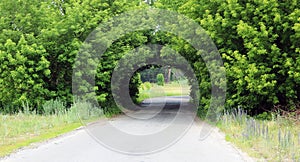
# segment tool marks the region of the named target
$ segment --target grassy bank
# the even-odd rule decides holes
[[[271,120],[257,120],[253,118],[248,116],[241,110],[239,110],[229,113],[225,113],[221,120],[218,124],[218,126],[226,135],[226,140],[234,144],[245,152],[247,152],[250,156],[269,161],[300,161],[300,123],[289,118],[285,118],[278,115],[274,114]]]
[[[32,143],[44,141],[48,139],[53,138],[82,126],[82,122],[87,122],[95,120],[102,116],[102,113],[99,109],[93,108],[89,103],[81,102],[79,103],[75,103],[68,111],[56,113],[49,115],[41,115],[30,113],[20,113],[13,115],[8,115],[0,114],[0,157],[7,155],[20,148],[26,146],[30,145]]]

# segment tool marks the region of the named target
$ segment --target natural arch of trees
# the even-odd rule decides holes
[[[127,93],[128,89],[127,87],[128,79],[131,79],[129,86],[131,96],[134,100],[138,92],[139,77],[133,76],[140,71],[153,65],[160,66],[169,66],[183,70],[188,78],[192,88],[191,95],[194,101],[198,100],[200,96],[196,94],[199,84],[206,88],[201,90],[202,106],[202,110],[208,110],[210,106],[209,102],[210,98],[211,85],[216,85],[215,89],[221,89],[217,87],[225,82],[225,77],[221,82],[215,81],[210,83],[210,75],[218,79],[217,72],[219,66],[222,66],[221,59],[216,48],[203,29],[196,23],[190,20],[186,20],[172,12],[168,12],[161,10],[152,9],[147,11],[142,10],[132,11],[114,19],[96,29],[89,37],[87,42],[85,42],[76,62],[75,74],[73,88],[76,94],[81,95],[86,99],[88,98],[93,100],[93,89],[97,89],[96,93],[97,101],[103,108],[109,108],[114,104],[113,100],[119,100],[119,96],[113,95],[113,90],[119,90],[117,94]],[[164,29],[153,32],[158,24]],[[119,67],[119,74],[114,78],[114,73]],[[120,99],[130,102],[130,99],[124,98]],[[162,19],[161,15],[164,15],[163,22],[158,19]],[[92,81],[96,74],[96,79],[95,83]],[[203,79],[198,82],[196,77]],[[138,24],[136,27],[130,24]],[[173,22],[178,24],[174,27]],[[93,71],[96,67],[98,71]],[[110,84],[116,84],[115,87]],[[93,66],[85,66],[88,64]],[[203,58],[206,62],[202,61]],[[218,60],[213,60],[219,58]]]
[[[215,43],[223,59],[226,72],[227,86],[225,108],[233,108],[241,106],[254,114],[270,110],[279,105],[285,109],[291,111],[299,108],[300,86],[300,15],[299,0],[282,1],[276,0],[265,1],[255,0],[250,1],[220,0],[211,1],[207,0],[202,1],[194,0],[157,0],[152,3],[152,7],[175,11],[185,15],[201,25],[207,32]],[[114,16],[129,10],[148,8],[149,5],[140,0],[127,1],[123,0],[39,0],[18,1],[2,0],[0,4],[0,110],[9,113],[18,112],[22,107],[22,103],[28,102],[31,107],[39,112],[43,111],[41,105],[47,100],[59,98],[69,104],[73,102],[72,87],[72,72],[76,56],[82,44],[90,32],[94,30],[99,24]],[[188,59],[197,72],[200,91],[199,99],[201,108],[205,108],[209,103],[209,97],[211,86],[209,78],[209,73],[205,64],[200,61],[195,49],[183,40],[169,33],[159,31],[154,36],[152,30],[131,32],[113,43],[111,47],[104,53],[96,75],[96,89],[97,97],[100,103],[110,104],[110,86],[111,70],[116,62],[124,53],[144,44],[151,43],[157,43],[170,46],[184,57]],[[138,84],[137,80],[133,79],[134,85]]]

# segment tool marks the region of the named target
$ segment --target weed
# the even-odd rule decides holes
[[[239,108],[230,112],[226,110],[220,121],[217,125],[226,135],[226,139],[235,144],[239,147],[244,151],[255,157],[261,158],[262,157],[269,161],[300,161],[300,129],[299,125],[291,120],[282,117],[278,115],[272,115],[270,120],[262,120],[253,118],[247,115],[243,110]],[[268,114],[268,118],[270,119],[270,115]]]
[[[44,113],[46,115],[51,115],[56,114],[56,115],[60,114],[64,114],[66,112],[66,108],[65,103],[58,99],[53,100],[53,99],[50,100],[45,102],[42,107],[43,107]]]

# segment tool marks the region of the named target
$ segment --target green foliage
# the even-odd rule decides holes
[[[186,81],[181,81],[184,83],[180,84],[178,82],[174,82],[168,83],[163,86],[158,86],[157,84],[153,83],[146,82],[140,85],[138,97],[137,99],[137,103],[141,103],[144,100],[150,98],[156,97],[171,96],[187,96],[190,94],[190,90],[191,86],[186,83]],[[151,87],[148,89],[146,88],[145,83]]]
[[[199,98],[201,109],[203,113],[209,109],[212,85],[208,66],[213,67],[214,63],[206,65],[203,60],[212,58],[200,58],[201,52],[197,52],[189,43],[169,33],[158,31],[153,35],[153,30],[131,32],[117,40],[107,50],[97,65],[91,53],[86,53],[87,61],[74,65],[76,55],[89,33],[95,29],[99,23],[103,22],[114,16],[126,11],[150,7],[139,0],[128,1],[124,0],[88,0],[76,1],[46,0],[42,2],[37,0],[21,1],[0,1],[0,108],[2,112],[15,113],[23,110],[23,103],[27,103],[31,110],[41,114],[43,110],[43,104],[47,101],[59,98],[69,106],[73,103],[72,86],[72,71],[75,66],[83,66],[87,63],[98,70],[75,75],[82,76],[95,75],[96,80],[95,86],[90,89],[85,89],[86,82],[82,83],[82,87],[76,87],[79,91],[88,92],[91,97],[96,90],[97,99],[102,107],[112,103],[111,89],[110,85],[112,73],[117,63],[126,53],[139,46],[153,43],[167,45],[187,59],[191,65],[198,79],[199,84],[192,83],[191,94],[192,98]],[[235,107],[240,105],[249,110],[251,114],[259,114],[266,110],[270,110],[276,105],[284,106],[288,110],[297,108],[300,95],[300,45],[300,10],[297,0],[286,1],[282,2],[277,0],[263,1],[229,1],[217,0],[213,1],[207,0],[158,0],[152,1],[151,6],[175,11],[184,14],[198,23],[205,29],[217,46],[223,59],[226,70],[227,84],[226,108]],[[150,67],[141,68],[130,80],[130,94],[135,101],[137,97],[140,78],[144,80],[144,73],[139,77],[137,73]],[[168,52],[165,48],[156,50],[163,57]],[[224,82],[212,83],[222,87]],[[197,85],[200,90],[199,95],[195,92]],[[144,54],[152,54],[145,49]],[[188,30],[181,34],[190,34]],[[87,44],[85,48],[91,48]],[[170,60],[171,63],[177,60]],[[135,66],[131,65],[130,70]]]
[[[130,81],[129,86],[129,93],[133,101],[133,102],[137,102],[138,95],[139,91],[139,88],[142,83],[140,74],[137,72],[136,71]]]
[[[141,86],[143,90],[150,90],[152,86],[153,85],[149,82],[144,82],[144,84],[143,82]]]
[[[43,115],[24,111],[13,115],[5,115],[0,112],[0,144],[0,157],[8,155],[16,150],[29,145],[32,143],[41,142],[49,139],[54,138],[60,135],[71,131],[83,125],[82,121],[83,122],[91,122],[104,116],[101,109],[93,107],[91,103],[80,101],[76,101],[71,108],[67,111],[62,111],[65,113],[61,113],[50,115]],[[46,102],[48,106],[54,106],[61,107],[60,110],[65,110],[66,107],[62,108],[64,103],[59,100],[53,100]],[[24,110],[32,110],[25,102],[24,104]],[[87,116],[80,117],[79,113],[82,113]]]
[[[101,109],[94,106],[90,103],[85,101],[77,101],[73,103],[71,107],[68,111],[68,113],[73,114],[73,116],[81,120],[86,120],[94,117],[98,117],[102,115],[103,115],[103,113]]]
[[[73,103],[72,89],[72,71],[77,53],[83,42],[91,31],[100,23],[115,15],[130,9],[142,6],[137,0],[128,2],[124,0],[109,1],[105,0],[62,1],[58,0],[46,0],[42,2],[35,0],[27,1],[1,1],[0,4],[0,67],[0,110],[9,113],[18,112],[22,107],[22,103],[27,102],[32,110],[37,110],[40,114],[43,110],[43,103],[48,100],[59,98],[69,106]],[[108,91],[99,88],[99,101],[104,101],[108,96]],[[117,49],[113,53],[113,55],[121,50]],[[99,80],[98,84],[102,85]]]
[[[138,88],[141,83],[141,77],[138,71],[134,72],[132,76],[126,75],[134,70],[135,64],[125,62],[121,63],[118,61],[124,56],[129,60],[134,58],[131,54],[127,54],[136,46],[140,46],[147,42],[148,38],[144,34],[143,32],[136,32],[129,34],[115,42],[109,48],[103,55],[99,61],[99,65],[97,65],[96,82],[97,96],[106,96],[101,100],[97,99],[102,107],[108,106],[107,103],[113,104],[108,107],[114,107],[114,104],[108,100],[112,100],[111,84],[112,74],[114,70],[118,67],[121,73],[117,76],[119,83],[113,83],[120,86],[114,87],[120,89],[122,84],[127,83],[126,79],[130,78],[129,91],[130,95],[135,103],[138,93]],[[123,93],[129,90],[126,89],[122,90]]]
[[[255,118],[259,120],[271,120],[272,118],[272,113],[264,112],[263,113],[256,115]]]
[[[249,109],[251,113],[256,114],[266,110],[272,109],[274,105],[281,105],[289,107],[298,102],[300,95],[300,90],[298,84],[299,76],[299,40],[299,17],[300,15],[298,1],[296,0],[282,2],[277,0],[265,1],[226,1],[219,0],[213,1],[205,0],[200,2],[196,0],[189,0],[177,8],[179,12],[185,14],[199,23],[209,34],[217,46],[223,59],[226,70],[227,84],[227,96],[226,107],[235,107],[242,105],[245,109]],[[208,91],[209,78],[203,74],[200,80],[200,89],[206,93],[200,92],[202,96],[206,96]],[[198,69],[204,72],[205,65],[196,62]],[[209,101],[206,97],[201,99],[201,103]],[[173,3],[160,0],[164,3]]]
[[[114,116],[115,115],[121,114],[122,112],[117,105],[110,104],[109,106],[110,107],[106,109],[104,113],[105,116],[109,118]]]
[[[51,100],[47,101],[42,105],[43,111],[44,114],[46,115],[50,115],[57,114],[55,115],[64,114],[66,111],[66,107],[65,103],[58,99],[53,100],[52,98]]]
[[[164,86],[164,75],[160,73],[159,75],[158,73],[156,79],[157,77],[157,84],[161,86]]]
[[[144,69],[144,70],[140,72],[141,76],[141,80],[144,82],[149,82],[154,83],[156,82],[156,78],[157,74],[162,73],[164,73],[164,69],[163,68],[159,68],[152,66],[151,65],[148,69]]]
[[[240,148],[251,156],[259,158],[263,158],[262,161],[299,161],[300,157],[300,147],[299,143],[300,135],[300,129],[299,124],[292,119],[288,118],[284,118],[278,115],[275,119],[273,116],[271,120],[265,120],[265,118],[269,118],[270,114],[265,113],[260,116],[264,119],[262,120],[253,118],[249,116],[241,109],[238,109],[231,112],[227,112],[222,115],[221,119],[218,124],[218,126],[222,131],[226,133],[226,140],[234,143]]]
[[[45,88],[46,84],[43,80],[49,78],[51,72],[50,72],[49,68],[50,62],[46,59],[47,53],[43,46],[36,44],[33,35],[21,35],[21,37],[16,44],[13,40],[8,39],[2,48],[0,48],[0,59],[1,63],[0,70],[0,87],[1,91],[0,96],[0,106],[9,105],[13,107],[21,107],[23,102],[28,102],[31,107],[37,107],[43,99],[43,98],[48,96],[49,90]]]

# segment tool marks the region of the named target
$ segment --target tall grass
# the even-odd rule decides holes
[[[103,115],[102,110],[93,106],[89,102],[77,101],[67,110],[64,103],[59,100],[52,100],[46,103],[42,106],[46,109],[44,115],[40,115],[29,111],[28,104],[24,103],[23,108],[24,111],[14,115],[0,114],[0,156],[4,156],[21,147],[29,145],[30,143],[42,141],[51,138],[58,136],[60,134],[65,133],[81,126],[83,121],[89,121],[97,119]]]
[[[299,123],[282,117],[273,113],[271,120],[257,120],[253,118],[248,116],[245,112],[240,109],[237,109],[231,112],[225,112],[218,124],[219,128],[226,134],[226,139],[231,142],[232,142],[242,149],[243,151],[247,152],[252,156],[259,158],[263,158],[268,161],[300,161],[300,128]]]

